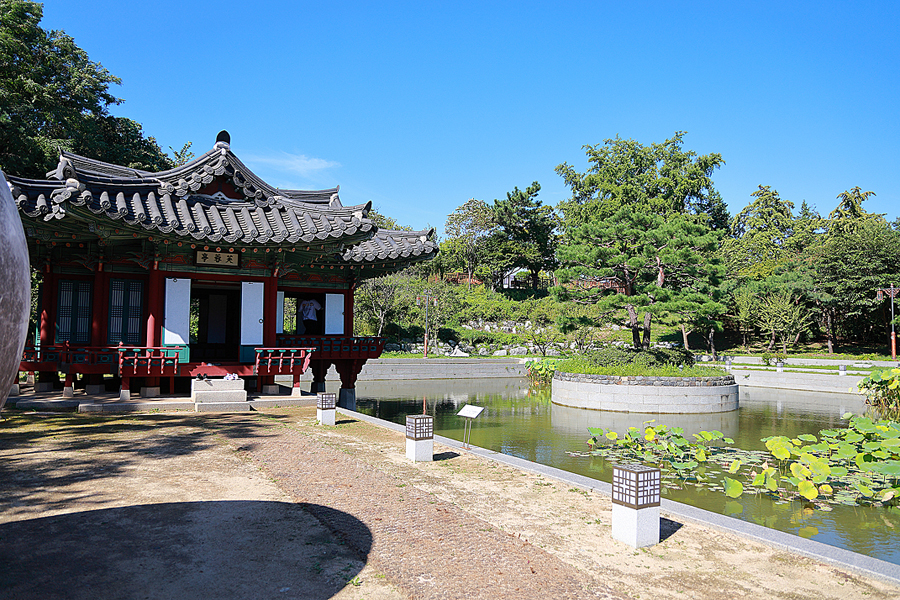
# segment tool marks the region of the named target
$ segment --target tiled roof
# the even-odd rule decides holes
[[[433,232],[416,232],[381,230],[367,217],[372,204],[344,207],[338,196],[339,188],[315,191],[285,190],[271,187],[250,171],[231,151],[228,142],[219,141],[213,149],[189,163],[170,170],[154,173],[102,162],[62,151],[57,169],[47,174],[48,180],[34,180],[8,176],[9,185],[20,212],[27,217],[49,221],[63,218],[72,213],[77,220],[93,222],[106,229],[157,232],[163,236],[179,236],[205,241],[247,244],[314,243],[321,242],[342,244],[341,260],[355,265],[389,260],[409,262],[431,258],[437,254],[437,245],[428,239]],[[230,198],[224,192],[211,195],[207,186],[217,180],[226,184]]]
[[[64,182],[29,180],[9,176],[10,187],[19,209],[26,216],[48,220],[65,217],[70,207],[84,207],[100,217],[164,234],[172,233],[201,240],[264,244],[286,242],[343,241],[368,238],[376,227],[366,216],[371,205],[347,207],[276,200],[265,202],[222,200],[214,197],[195,195],[179,197],[147,182],[113,180],[106,183],[69,179]]]
[[[264,205],[281,202],[295,202],[341,206],[338,194],[340,188],[312,191],[279,189],[270,186],[252,172],[233,154],[227,144],[221,144],[187,164],[169,170],[154,173],[111,164],[62,151],[57,168],[46,174],[48,178],[60,180],[76,179],[87,183],[154,184],[164,192],[179,197],[185,196],[198,191],[217,177],[224,176],[239,190],[244,194],[246,200]]]
[[[434,230],[424,231],[406,231],[379,229],[373,237],[367,240],[346,249],[341,256],[344,261],[352,263],[368,263],[387,260],[397,260],[423,258],[429,258],[437,253],[438,247],[437,243],[431,240]]]

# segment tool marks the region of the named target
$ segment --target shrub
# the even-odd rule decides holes
[[[599,365],[589,361],[582,357],[578,357],[560,361],[556,367],[558,371],[568,373],[619,376],[678,377],[717,377],[727,375],[726,371],[722,368],[703,366],[678,366],[671,364],[657,364],[653,366],[647,366],[636,363]]]
[[[532,383],[537,385],[550,383],[559,361],[552,359],[543,359],[536,361],[530,361],[526,367],[526,373]]]
[[[692,352],[683,348],[653,348],[646,350],[640,350],[625,346],[607,346],[590,352],[585,355],[586,362],[599,367],[633,365],[644,367],[657,367],[666,365],[691,367],[695,364]]]
[[[858,383],[859,389],[866,395],[867,403],[881,411],[896,415],[900,412],[900,368],[893,368],[879,371],[875,371]]]

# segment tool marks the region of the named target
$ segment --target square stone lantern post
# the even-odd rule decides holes
[[[661,473],[660,469],[637,464],[614,465],[612,487],[612,537],[635,548],[639,548],[654,545],[659,542]]]
[[[317,419],[321,425],[335,426],[336,404],[337,395],[334,393],[318,393],[316,402],[317,412]]]
[[[429,462],[433,460],[434,417],[430,415],[408,415],[406,422],[406,457],[415,462]]]

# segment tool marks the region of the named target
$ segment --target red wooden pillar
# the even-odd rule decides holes
[[[41,291],[42,295],[40,322],[40,344],[42,349],[46,348],[53,344],[55,340],[55,310],[57,289],[56,288],[56,275],[48,270],[44,274]]]
[[[94,273],[93,290],[92,315],[91,345],[95,347],[105,345],[106,341],[103,336],[103,322],[107,316],[106,312],[108,305],[105,288],[105,274],[102,269],[102,263],[99,263]]]
[[[42,286],[42,291],[40,322],[40,336],[41,356],[51,346],[55,343],[56,327],[57,281],[57,275],[51,272],[48,264],[45,271]],[[38,375],[38,380],[35,384],[35,391],[49,391],[53,389],[54,385],[59,379],[57,372],[40,371]]]
[[[164,284],[162,274],[158,269],[158,263],[154,260],[150,267],[148,286],[148,313],[146,335],[146,346],[153,347],[161,347],[161,329],[163,321],[164,301]],[[158,394],[160,377],[145,377],[141,392],[142,396],[146,393],[154,395]],[[154,391],[150,392],[153,388],[158,388]],[[123,380],[123,390],[125,389]]]
[[[264,286],[263,325],[263,346],[270,348],[276,347],[277,327],[277,297],[278,275],[273,275],[265,279]]]
[[[107,278],[101,260],[94,271],[93,291],[92,314],[91,345],[97,347],[106,345],[106,335],[108,314],[107,313],[109,302],[106,282]],[[86,389],[88,394],[98,393],[102,391],[103,374],[89,374],[87,377],[88,385]]]
[[[162,273],[157,269],[157,265],[154,262],[149,273],[148,290],[148,310],[146,334],[146,346],[153,347],[157,347],[161,345],[160,329],[162,325],[163,311]]]
[[[273,348],[277,346],[277,296],[278,276],[277,271],[271,276],[266,278],[264,282],[263,309],[263,346],[269,348]],[[260,377],[258,381],[258,389],[262,389],[261,385],[274,385],[274,375]]]

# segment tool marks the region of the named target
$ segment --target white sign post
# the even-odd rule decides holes
[[[457,414],[465,419],[463,442],[463,448],[470,449],[469,439],[470,440],[472,422],[483,412],[484,408],[473,405],[465,405]]]

